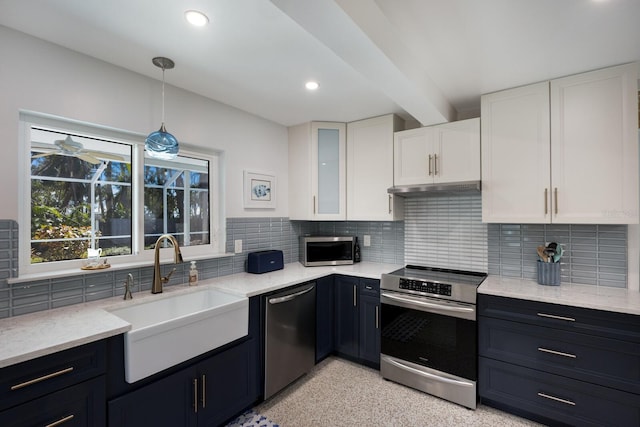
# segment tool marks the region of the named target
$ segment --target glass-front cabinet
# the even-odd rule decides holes
[[[346,127],[345,123],[327,122],[311,122],[289,128],[289,194],[290,218],[294,220],[346,220]]]

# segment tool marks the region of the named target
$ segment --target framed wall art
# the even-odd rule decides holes
[[[253,172],[245,170],[244,173],[244,208],[258,208],[275,209],[276,205],[276,179],[275,175],[270,174]]]

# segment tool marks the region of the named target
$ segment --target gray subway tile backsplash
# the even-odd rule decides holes
[[[199,260],[197,264],[200,280],[246,271],[247,254],[253,250],[282,249],[285,263],[297,262],[299,258],[299,237],[303,235],[358,235],[363,261],[399,264],[415,262],[428,265],[486,271],[490,274],[536,279],[536,247],[546,241],[557,241],[566,247],[561,268],[561,281],[626,288],[627,272],[627,226],[612,225],[481,224],[480,196],[465,196],[405,199],[406,220],[397,222],[371,221],[292,221],[287,218],[228,218],[226,250],[233,253],[235,240],[243,240],[243,252],[230,257]],[[134,278],[134,292],[150,292],[153,270],[150,266],[8,285],[7,278],[18,276],[18,224],[11,220],[0,220],[0,319],[124,294],[124,281],[130,272]],[[188,281],[189,262],[177,266],[174,276]],[[364,247],[364,235],[370,235],[372,246]]]

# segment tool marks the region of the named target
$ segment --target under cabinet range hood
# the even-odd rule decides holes
[[[401,197],[422,197],[432,195],[459,194],[462,193],[477,193],[481,191],[481,183],[480,179],[475,181],[468,181],[449,183],[440,183],[428,184],[412,185],[396,186],[388,188],[388,193]]]

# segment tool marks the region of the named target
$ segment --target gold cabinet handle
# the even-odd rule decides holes
[[[429,155],[428,158],[428,175],[431,176],[432,174],[432,155]]]
[[[55,427],[67,422],[67,421],[71,421],[74,417],[74,415],[72,414],[52,423],[46,425],[45,427]]]
[[[434,154],[434,176],[437,176],[438,174],[438,158],[437,154]]]
[[[375,319],[376,329],[379,329],[379,308],[378,304],[375,308]]]
[[[541,347],[538,347],[538,351],[556,355],[565,357],[570,358],[576,358],[578,357],[574,354],[567,353],[549,349]]]
[[[554,205],[555,215],[558,215],[558,191],[557,186],[554,190]]]
[[[55,372],[18,384],[11,386],[10,390],[17,390],[37,383],[68,373],[73,371],[74,369],[73,367],[69,367],[56,372]]]
[[[544,393],[538,392],[537,395],[541,397],[559,402],[569,405],[574,406],[576,405],[576,403],[572,401],[560,398]]]
[[[543,313],[538,312],[537,314],[539,317],[552,318],[550,319],[562,320],[566,321],[575,322],[576,320],[575,318],[567,317],[562,316],[554,315]]]
[[[203,410],[205,407],[206,409],[206,375],[203,374],[201,378],[202,383],[201,388],[201,393],[202,395],[201,400]]]
[[[549,189],[545,188],[544,193],[544,214],[547,215],[548,213],[548,190]]]
[[[194,398],[193,403],[194,413],[197,413],[198,411],[198,379],[196,378],[194,379],[193,380]]]

